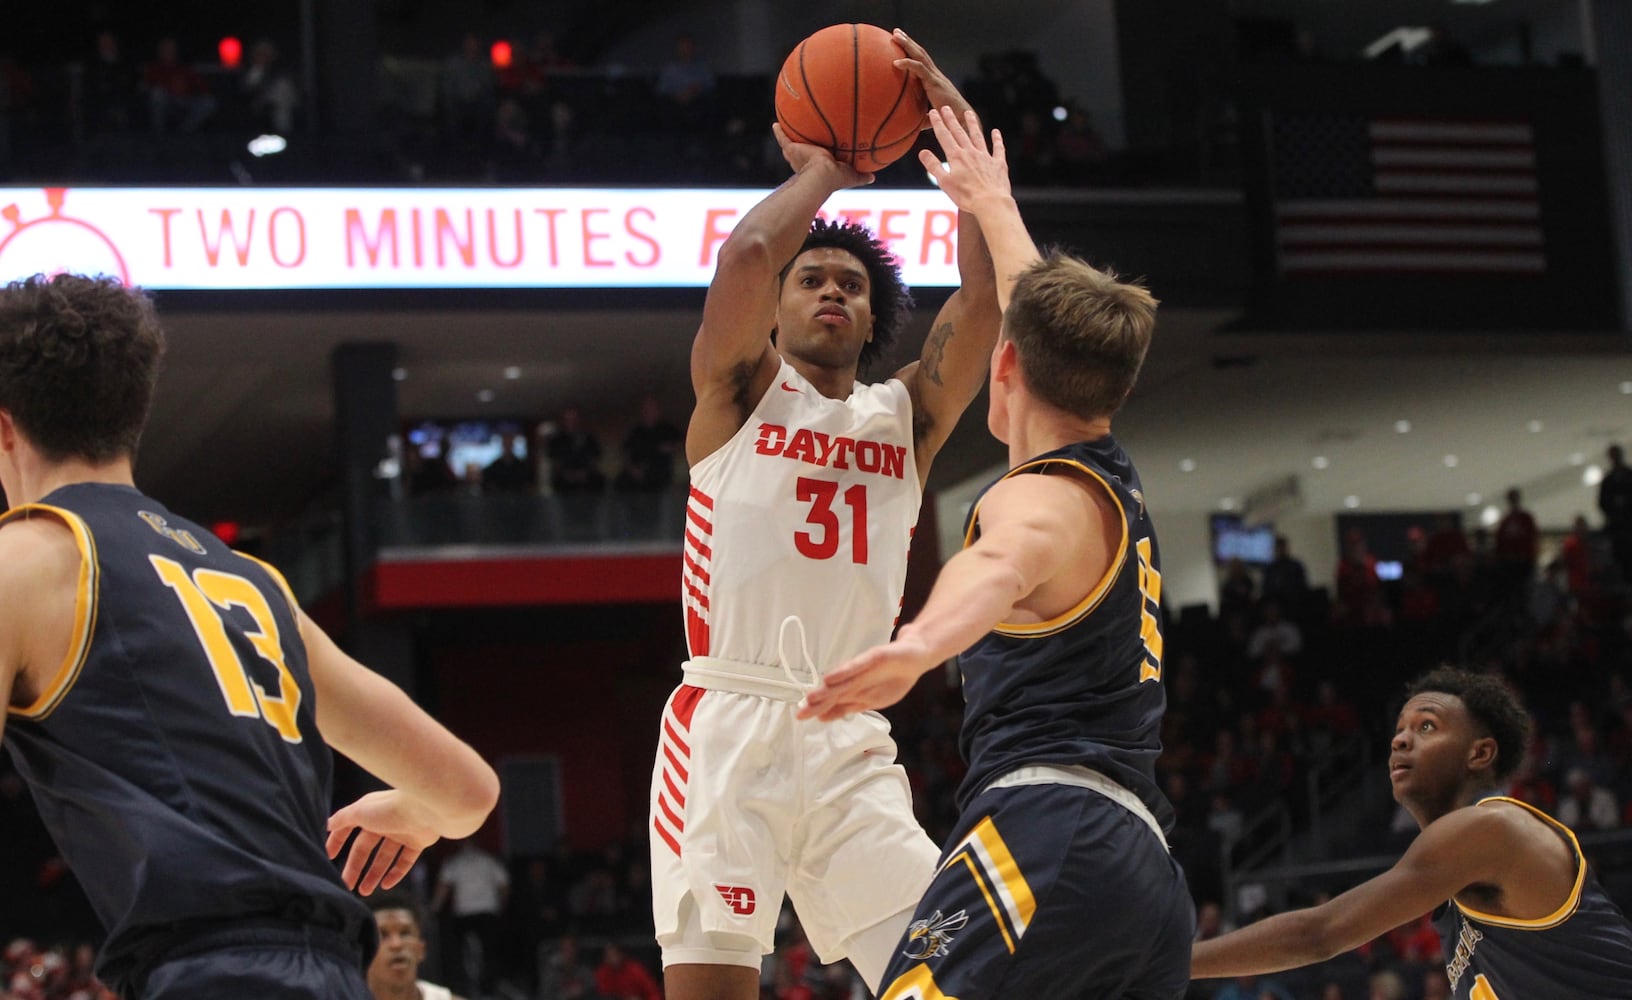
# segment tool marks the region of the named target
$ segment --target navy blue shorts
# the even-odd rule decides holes
[[[1024,997],[1033,1000],[1170,1000],[1184,996],[1188,984],[1195,913],[1182,871],[1152,830],[1126,809],[1092,789],[1062,784],[1040,784],[1000,788],[980,794],[960,818],[957,831],[886,973],[880,1000],[983,1000]]]
[[[232,928],[199,936],[169,952],[127,996],[148,1000],[222,1000],[227,997],[261,1000],[373,1000],[365,976],[362,949],[337,932],[319,928],[281,927]]]

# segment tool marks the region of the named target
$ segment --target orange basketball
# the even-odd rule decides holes
[[[863,173],[874,173],[911,150],[924,124],[928,106],[922,85],[910,74],[893,66],[893,61],[906,55],[887,30],[868,24],[838,24],[821,29],[800,42],[787,57],[776,84],[775,107],[778,121],[791,140],[825,147]]]

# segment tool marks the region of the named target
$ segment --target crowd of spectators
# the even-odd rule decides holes
[[[223,39],[209,52],[180,31],[136,40],[109,29],[87,33],[84,50],[65,62],[0,58],[0,179],[113,182],[330,182],[340,175],[359,182],[540,184],[609,183],[755,186],[778,183],[787,171],[767,126],[774,119],[772,76],[719,72],[701,36],[685,31],[675,37],[671,56],[644,66],[623,66],[592,53],[569,53],[547,29],[507,39],[466,32],[439,58],[382,50],[375,75],[375,111],[365,128],[335,133],[312,85],[311,67],[290,64],[286,46],[269,36]],[[1029,51],[990,52],[962,71],[962,86],[989,124],[1005,129],[1016,182],[1027,185],[1121,183],[1115,152],[1108,147],[1079,100],[1060,93]],[[267,134],[285,141],[280,151],[249,152],[248,141]]]

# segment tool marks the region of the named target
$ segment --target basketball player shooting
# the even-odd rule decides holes
[[[814,218],[831,194],[872,180],[820,147],[793,141],[777,126],[775,134],[794,175],[745,215],[722,246],[692,351],[691,370],[697,400],[685,441],[691,476],[684,558],[684,603],[690,660],[663,713],[651,797],[654,913],[670,1000],[755,1000],[762,955],[770,953],[781,899],[786,892],[824,963],[848,957],[874,989],[932,872],[938,851],[913,818],[910,791],[883,718],[867,713],[833,727],[795,719],[796,704],[827,668],[888,637],[899,609],[910,539],[930,464],[982,384],[999,323],[994,272],[975,220],[960,214],[958,261],[962,283],[939,312],[919,358],[877,385],[857,382],[858,373],[887,347],[905,319],[909,298],[889,250],[863,227]],[[898,31],[899,69],[916,77],[937,106],[970,107],[921,46]]]

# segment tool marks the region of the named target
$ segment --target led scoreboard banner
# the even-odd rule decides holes
[[[515,188],[61,188],[0,188],[0,281],[65,271],[112,275],[152,290],[646,288],[703,287],[711,280],[718,248],[737,221],[765,195],[765,190]],[[956,209],[939,190],[857,190],[840,191],[822,208],[823,216],[858,221],[878,234],[900,261],[909,286],[956,287]]]

